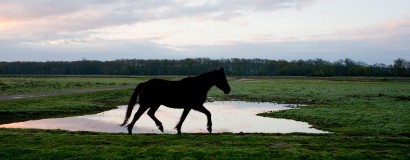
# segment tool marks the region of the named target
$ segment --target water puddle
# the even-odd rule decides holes
[[[235,101],[224,101],[220,102],[211,102],[203,104],[212,113],[213,128],[213,133],[231,132],[236,133],[242,132],[247,133],[290,133],[294,132],[315,133],[329,133],[312,128],[308,123],[285,119],[278,119],[258,116],[255,114],[270,111],[277,111],[287,109],[292,109],[283,104],[263,103],[254,103]],[[0,125],[0,128],[26,128],[49,129],[58,129],[74,131],[91,131],[117,133],[127,133],[126,127],[119,127],[124,118],[126,110],[126,106],[119,106],[118,108],[108,111],[92,115],[73,117],[49,119],[35,120],[23,122]],[[170,108],[162,106],[158,109],[155,115],[163,124],[165,133],[175,134],[177,131],[173,129],[178,122],[183,110]],[[182,129],[182,133],[207,133],[206,126],[207,120],[205,114],[191,110],[183,124]],[[156,127],[155,123],[147,114],[143,114],[134,127],[133,133],[161,133]],[[137,104],[134,109],[134,113],[138,108]]]

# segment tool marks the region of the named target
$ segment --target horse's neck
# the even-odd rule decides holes
[[[213,85],[212,80],[205,76],[196,76],[198,77],[193,77],[191,78],[194,83],[195,86],[200,86],[200,88],[204,90],[209,91],[212,86],[214,86],[214,83]]]

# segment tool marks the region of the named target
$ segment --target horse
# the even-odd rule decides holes
[[[188,77],[178,81],[171,81],[159,79],[152,79],[137,85],[129,101],[127,108],[125,119],[121,126],[126,125],[130,117],[138,96],[140,105],[138,110],[135,114],[130,124],[127,126],[128,134],[132,134],[132,130],[136,122],[145,111],[149,109],[147,113],[150,118],[154,120],[156,125],[161,132],[164,132],[162,124],[155,116],[155,113],[160,106],[163,105],[167,107],[180,109],[184,109],[179,121],[175,128],[178,132],[178,134],[181,134],[181,126],[191,109],[204,113],[207,117],[207,130],[212,134],[212,126],[211,113],[202,105],[205,103],[208,92],[214,85],[228,95],[231,90],[225,75],[224,68],[220,68],[200,75],[195,77]]]

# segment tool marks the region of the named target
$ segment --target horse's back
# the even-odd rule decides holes
[[[195,90],[195,84],[190,81],[185,80],[177,81],[173,81],[158,79],[152,79],[143,83],[143,88],[140,94],[140,103],[144,103],[148,105],[164,105],[173,108],[178,108],[193,107],[201,105],[205,102],[206,96],[206,92],[204,95],[198,94]]]

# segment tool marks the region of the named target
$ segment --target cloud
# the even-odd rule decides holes
[[[232,57],[282,59],[290,59],[327,57],[332,60],[345,57],[368,59],[369,53],[375,53],[370,57],[380,62],[386,63],[385,59],[377,58],[394,59],[398,56],[408,58],[405,53],[410,50],[408,43],[410,39],[410,18],[392,19],[383,23],[351,26],[330,16],[324,18],[320,5],[312,5],[320,2],[313,0],[152,0],[146,1],[124,0],[72,0],[68,1],[52,0],[20,1],[4,0],[0,2],[0,59],[9,61],[18,60],[74,60],[83,58],[92,59],[107,60],[125,58],[176,58],[197,57],[228,58]]]
[[[251,11],[261,11],[274,10],[286,8],[298,8],[303,7],[312,2],[312,0],[227,0],[223,1],[211,0],[207,1],[177,0],[173,1],[165,0],[136,1],[132,0],[120,0],[116,1],[108,0],[72,0],[68,1],[52,0],[20,1],[6,0],[0,2],[0,18],[6,18],[24,22],[23,25],[28,25],[33,24],[38,27],[42,23],[46,26],[59,28],[62,30],[73,30],[75,31],[85,29],[99,28],[114,25],[129,24],[152,20],[176,18],[181,17],[189,17],[202,15],[217,16],[221,16],[225,14],[234,15],[241,15],[239,14],[229,14],[234,12]]]
[[[353,40],[364,40],[387,41],[393,41],[398,39],[402,39],[408,37],[410,37],[410,17],[406,17],[404,18],[394,19],[378,24],[367,26],[352,30],[339,30],[327,35],[322,35],[324,40],[325,39],[330,39],[333,37],[334,39]]]
[[[140,59],[149,59],[164,58],[175,59],[182,58],[183,54],[179,53],[175,49],[171,49],[154,43],[143,41],[116,41],[104,40],[98,39],[100,40],[90,40],[91,42],[83,40],[66,40],[37,43],[15,43],[0,40],[0,61],[68,61],[85,59],[98,60],[111,60],[127,58],[131,59],[135,58]]]
[[[410,55],[408,53],[410,47],[405,49],[387,45],[383,42],[373,41],[362,41],[342,40],[340,41],[303,41],[283,42],[245,43],[238,43],[229,45],[211,46],[191,46],[186,50],[184,52],[191,57],[202,57],[203,54],[207,57],[218,59],[219,58],[254,58],[273,59],[277,60],[282,59],[286,60],[309,59],[314,59],[319,58],[330,61],[336,61],[340,59],[350,58],[350,59],[363,61],[369,64],[380,63],[390,64],[399,57],[410,59]]]
[[[346,58],[363,61],[369,64],[381,63],[390,64],[396,59],[400,57],[410,60],[410,55],[408,54],[409,48],[401,48],[396,46],[405,44],[394,44],[388,45],[384,42],[378,41],[350,40],[328,41],[304,41],[282,42],[269,42],[259,43],[253,42],[235,43],[228,45],[198,45],[186,46],[179,50],[171,47],[143,41],[114,41],[100,40],[97,42],[92,42],[93,46],[80,44],[88,42],[74,41],[61,42],[71,44],[69,45],[47,45],[43,46],[24,44],[16,44],[0,42],[0,59],[3,61],[16,61],[20,60],[31,61],[45,61],[50,60],[65,61],[86,59],[97,60],[110,60],[127,58],[150,59],[176,59],[206,57],[214,59],[227,58],[251,58],[295,60],[302,59],[314,59],[319,58],[330,61],[335,61]]]
[[[43,44],[51,44],[58,41],[72,41],[82,39],[89,41],[100,30],[120,26],[170,20],[176,20],[177,23],[181,18],[187,18],[199,21],[215,21],[224,22],[227,20],[245,15],[248,12],[258,12],[273,11],[288,8],[302,8],[309,5],[314,0],[226,0],[222,1],[216,0],[155,0],[145,1],[123,0],[72,0],[68,1],[52,0],[20,1],[5,0],[0,2],[0,39],[11,41],[18,43]],[[176,42],[170,36],[166,38]],[[163,33],[162,30],[157,32]]]

